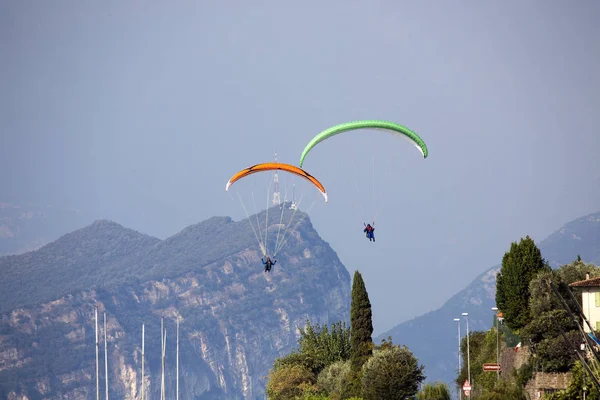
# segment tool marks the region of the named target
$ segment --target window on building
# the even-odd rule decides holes
[[[600,321],[596,321],[596,327],[595,329],[597,332],[600,331]]]
[[[596,307],[600,307],[600,292],[596,292],[594,293],[595,295],[595,305]]]

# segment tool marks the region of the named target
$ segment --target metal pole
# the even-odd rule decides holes
[[[176,357],[176,400],[179,400],[179,317],[177,320],[177,338]]]
[[[141,365],[142,370],[141,383],[141,400],[145,400],[144,395],[144,358],[145,354],[144,347],[144,324],[142,324],[142,358],[141,362],[142,366]]]
[[[458,360],[459,366],[459,370],[461,367],[461,358],[460,345],[461,341],[460,326],[460,321],[459,319],[458,327],[458,331],[459,339],[458,343],[459,353],[459,362]],[[462,388],[459,387],[459,399],[462,400]]]
[[[163,400],[166,400],[165,381],[165,372],[164,374],[165,369],[166,349],[166,344],[167,338],[166,331],[165,329],[164,339],[164,343],[165,347],[163,351],[163,355],[162,362],[163,366],[162,385],[163,386],[162,393]]]
[[[164,354],[165,340],[164,333],[164,317],[161,317],[161,400],[165,400],[164,397]]]
[[[495,318],[495,325],[497,340],[497,352],[496,363],[498,366],[499,362],[499,334],[498,317],[498,313],[497,315],[498,308],[496,307],[492,307],[493,312],[494,310]],[[500,370],[498,369],[496,370],[497,374],[497,380],[499,380],[499,378]]]
[[[109,398],[108,389],[108,374],[107,343],[106,320],[106,312],[104,312],[104,335],[105,355],[105,395],[106,400],[110,399]]]
[[[453,320],[457,322],[458,332],[458,373],[460,376],[461,368],[461,355],[460,346],[461,342],[460,325],[460,318],[456,318]],[[459,400],[462,400],[462,390],[460,386],[459,386],[458,390]]]
[[[99,395],[99,350],[98,329],[98,310],[96,306],[95,311],[95,332],[96,340],[95,338],[96,344],[96,396],[97,400],[99,400],[100,396]]]
[[[462,313],[463,316],[466,316],[467,326],[467,350],[468,370],[468,379],[471,386],[472,387],[473,387],[473,383],[471,382],[470,365],[470,353],[469,326],[469,322],[468,313],[464,312],[466,313]]]
[[[497,371],[497,380],[499,380],[500,369],[499,368],[499,336],[498,321],[496,317],[496,324],[497,342],[497,358],[496,363],[498,364]]]

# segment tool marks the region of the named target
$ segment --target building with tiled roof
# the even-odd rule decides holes
[[[580,288],[582,291],[582,306],[583,312],[590,324],[596,331],[600,331],[600,277],[590,278],[589,273],[586,273],[586,279],[569,284],[570,287]],[[590,332],[589,327],[584,322],[583,326],[586,333]]]

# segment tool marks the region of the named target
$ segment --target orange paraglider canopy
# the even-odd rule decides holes
[[[268,162],[254,165],[244,169],[233,175],[226,184],[226,191],[228,191],[229,187],[238,180],[252,174],[260,172],[275,170],[282,170],[299,176],[307,180],[317,187],[318,189],[324,197],[327,204],[328,200],[328,196],[324,187],[317,179],[307,172],[300,168],[289,164],[274,162]]]

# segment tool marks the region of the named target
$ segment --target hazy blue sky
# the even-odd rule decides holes
[[[421,135],[431,151],[427,161],[408,143],[378,131],[340,135],[314,149],[306,159],[305,169],[323,181],[331,198],[326,206],[312,187],[298,184],[298,195],[303,194],[315,228],[333,247],[352,274],[356,268],[363,274],[374,308],[375,333],[437,307],[485,269],[500,262],[511,241],[530,233],[538,242],[566,221],[600,209],[600,46],[599,1],[308,1],[301,2],[139,1],[2,1],[0,8],[0,166],[1,198],[72,205],[138,230],[164,238],[191,224],[215,215],[245,216],[236,195],[223,191],[227,179],[240,168],[271,159],[276,148],[282,161],[297,164],[303,146],[319,131],[337,123],[359,119],[389,119],[408,126]],[[362,234],[362,218],[371,218],[378,208],[376,244],[369,243]],[[266,190],[255,190],[261,208],[265,206]],[[377,196],[373,199],[373,175]]]

